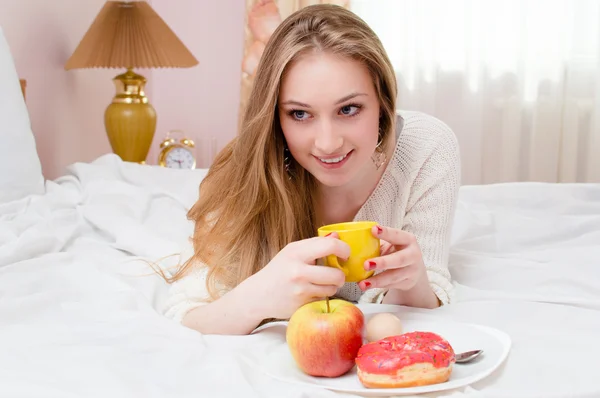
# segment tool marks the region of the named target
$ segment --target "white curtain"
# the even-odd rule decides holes
[[[397,71],[399,87],[399,109],[419,110],[440,118],[454,130],[460,142],[463,162],[463,184],[475,184],[519,181],[568,182],[600,182],[600,1],[595,0],[351,0],[351,9],[363,18],[379,35]]]

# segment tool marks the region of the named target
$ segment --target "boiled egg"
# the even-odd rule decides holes
[[[366,338],[368,342],[376,341],[388,337],[403,334],[403,327],[402,323],[398,317],[391,313],[379,313],[374,315],[367,321],[366,328]]]

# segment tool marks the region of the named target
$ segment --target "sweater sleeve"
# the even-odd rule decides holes
[[[170,285],[168,297],[162,309],[165,316],[178,322],[181,322],[186,314],[193,309],[206,304],[209,302],[209,296],[206,285],[207,268],[201,264],[194,264],[192,269],[185,275]],[[180,257],[180,262],[194,254],[190,244],[184,251]]]
[[[429,153],[417,174],[412,185],[402,229],[414,235],[420,247],[430,283],[434,292],[443,304],[447,304],[453,301],[454,291],[448,267],[449,250],[452,227],[460,182],[460,158],[458,142],[453,132],[444,124],[436,122],[433,144]]]
[[[186,314],[193,309],[208,303],[208,293],[205,285],[206,281],[206,273],[207,269],[204,267],[200,268],[196,267],[190,271],[187,275],[176,281],[171,284],[168,298],[164,305],[163,312],[166,317],[174,320],[177,322],[181,322]]]

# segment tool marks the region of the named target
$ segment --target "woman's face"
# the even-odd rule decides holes
[[[290,66],[282,81],[279,96],[278,110],[282,129],[290,151],[295,160],[326,187],[339,187],[351,182],[368,168],[375,168],[371,159],[378,141],[380,106],[370,74],[363,64],[354,60],[320,52],[315,52],[303,56]]]

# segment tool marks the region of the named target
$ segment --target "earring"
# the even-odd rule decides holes
[[[283,158],[285,172],[286,171],[288,174],[288,179],[292,180],[292,174],[291,167],[292,169],[291,162],[291,154],[287,146],[287,144],[284,148],[284,160]]]
[[[375,149],[375,153],[372,156],[372,160],[374,163],[377,170],[387,161],[387,157],[381,146],[382,146],[383,140],[383,135],[380,127],[378,137],[378,142]]]

